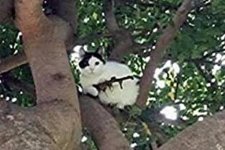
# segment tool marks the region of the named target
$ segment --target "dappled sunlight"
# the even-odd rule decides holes
[[[86,142],[88,139],[86,136],[83,136],[81,140],[82,143]]]
[[[177,120],[178,116],[178,111],[175,107],[171,106],[166,106],[160,111],[160,115],[161,114],[165,116],[165,118],[172,120]]]
[[[161,68],[156,68],[154,75],[154,77],[156,81],[155,86],[156,84],[156,88],[160,88],[162,89],[166,87],[167,82],[166,80],[168,76],[168,72],[169,73],[174,77],[172,78],[176,78],[176,77],[180,72],[180,68],[178,64],[175,61],[173,64],[171,60],[167,60]],[[166,69],[168,69],[168,71],[166,72],[163,71]],[[162,78],[160,77],[161,75],[162,77]]]

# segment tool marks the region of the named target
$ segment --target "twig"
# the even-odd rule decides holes
[[[181,80],[181,74],[179,73],[176,78],[176,79],[175,83],[176,81],[175,94],[174,92],[175,98],[173,99],[177,99],[178,97],[178,93],[179,87]]]

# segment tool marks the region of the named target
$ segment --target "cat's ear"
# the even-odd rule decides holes
[[[81,46],[79,50],[79,56],[82,57],[86,54],[86,52],[83,46]]]
[[[99,47],[95,52],[99,54],[103,57],[104,57],[105,53],[105,49],[103,47]]]

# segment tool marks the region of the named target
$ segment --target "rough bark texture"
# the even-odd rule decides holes
[[[78,133],[75,128],[74,128],[79,120],[70,119],[77,115],[74,109],[71,105],[67,104],[63,101],[56,101],[49,103],[44,103],[34,108],[27,108],[27,109],[15,106],[10,105],[3,101],[1,101],[0,104],[1,109],[0,116],[0,149],[5,150],[71,150],[77,147],[79,145],[74,145],[78,143],[74,137]]]
[[[225,123],[225,111],[224,111],[217,114],[213,117],[208,118],[201,122],[199,122],[190,127],[189,127],[161,147],[160,146],[159,150],[224,150],[225,148],[225,127],[224,129]]]
[[[129,144],[125,137],[123,135],[119,128],[119,126],[117,123],[109,113],[99,104],[93,99],[90,99],[92,98],[86,96],[82,96],[81,98],[80,96],[81,109],[82,119],[84,124],[88,129],[90,131],[97,146],[100,150],[128,150],[129,148]]]
[[[78,106],[78,101],[77,104],[75,100],[76,98],[75,85],[67,57],[65,45],[65,41],[69,32],[71,31],[68,24],[67,24],[59,18],[55,17],[50,18],[46,18],[41,10],[41,3],[20,1],[21,2],[16,3],[16,21],[19,28],[23,34],[24,48],[28,61],[30,65],[34,80],[37,98],[38,103],[43,101],[45,102],[49,100],[60,99],[65,99],[69,101],[72,105]],[[39,4],[39,7],[35,6]]]
[[[0,115],[1,121],[0,131],[1,135],[0,149],[15,150],[27,149],[32,150],[64,150],[79,149],[81,134],[81,124],[78,98],[77,98],[74,80],[71,72],[67,56],[65,42],[71,30],[70,26],[65,22],[59,18],[54,16],[47,18],[42,11],[42,0],[32,0],[28,1],[24,0],[15,1],[16,15],[16,24],[22,33],[23,35],[23,40],[24,50],[31,68],[35,85],[37,100],[37,106],[33,108],[27,109],[17,107],[5,106],[8,104],[0,105],[2,111]]]

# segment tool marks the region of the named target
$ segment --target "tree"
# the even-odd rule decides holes
[[[68,150],[85,148],[94,149],[129,149],[130,145],[136,149],[186,150],[221,149],[225,148],[224,139],[224,111],[214,114],[224,108],[224,86],[225,78],[223,69],[225,64],[224,45],[224,1],[220,0],[209,1],[181,0],[146,1],[122,0],[84,1],[66,0],[62,1],[56,0],[14,0],[0,0],[0,55],[2,60],[0,64],[1,82],[0,88],[2,101],[0,107],[1,124],[0,129],[0,149],[39,149]],[[67,53],[71,54],[71,49],[77,45],[87,45],[89,49],[105,48],[105,54],[107,58],[116,61],[122,61],[128,64],[135,74],[141,77],[140,84],[140,92],[135,106],[118,113],[109,107],[101,105],[95,100],[87,96],[82,95],[78,98],[76,87],[79,81],[79,75],[71,57]],[[167,120],[160,109],[169,107],[175,111],[176,120]],[[82,134],[89,139],[80,145]],[[196,123],[197,120],[201,120],[208,115],[213,116]],[[17,106],[4,100],[12,101],[18,104]],[[183,111],[180,106],[185,106]]]

